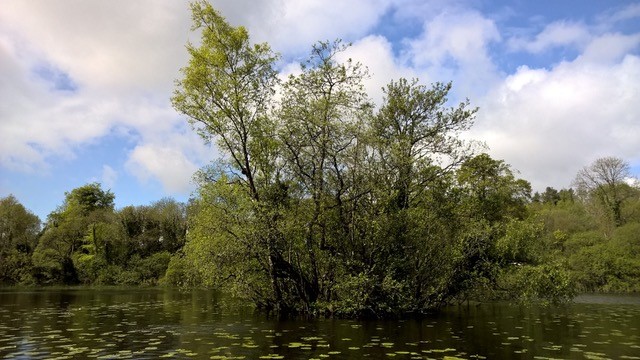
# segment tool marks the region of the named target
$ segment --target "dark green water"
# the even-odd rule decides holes
[[[0,359],[81,359],[90,358],[113,359],[128,358],[141,359],[176,358],[190,359],[450,359],[640,359],[640,297],[580,297],[574,305],[561,308],[547,308],[501,304],[453,307],[436,316],[418,321],[349,321],[345,320],[281,321],[270,319],[221,298],[210,292],[154,289],[102,289],[30,290],[0,289]]]

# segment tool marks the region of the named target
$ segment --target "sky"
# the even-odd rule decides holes
[[[565,0],[511,1],[466,0],[214,0],[210,1],[233,26],[246,26],[253,42],[268,42],[283,58],[277,66],[282,73],[294,73],[317,41],[342,39],[353,44],[344,55],[367,65],[372,76],[365,84],[373,100],[379,104],[383,99],[382,87],[394,78],[417,78],[424,84],[452,81],[451,105],[468,98],[479,110],[473,128],[464,136],[485,143],[488,154],[509,164],[539,192],[550,186],[560,189],[569,187],[578,170],[600,157],[613,156],[626,160],[637,177],[640,173],[640,1]],[[0,198],[11,194],[43,220],[63,202],[65,192],[94,181],[116,194],[116,207],[148,204],[168,196],[184,201],[194,192],[193,172],[220,157],[215,146],[204,144],[169,103],[180,68],[187,64],[186,42],[198,42],[199,34],[190,31],[191,22],[188,1],[164,0],[28,0],[2,0],[0,7]]]

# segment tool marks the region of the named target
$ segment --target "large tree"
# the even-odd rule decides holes
[[[384,187],[392,192],[392,205],[399,209],[407,209],[434,176],[439,176],[442,171],[436,171],[440,162],[444,162],[444,170],[448,170],[458,165],[469,156],[469,147],[457,136],[463,131],[471,128],[477,108],[469,108],[469,101],[462,102],[457,107],[446,109],[448,97],[452,84],[434,83],[431,88],[419,84],[417,79],[409,80],[402,78],[397,81],[392,81],[384,88],[385,98],[382,106],[373,121],[373,135],[377,138],[376,150],[383,173]]]
[[[629,193],[629,185],[625,182],[631,178],[629,165],[622,159],[614,157],[604,157],[596,160],[591,164],[581,169],[577,174],[574,182],[578,195],[583,199],[594,199],[604,206],[615,225],[618,226],[623,223],[622,210],[622,205]]]
[[[272,166],[267,157],[269,140],[273,130],[269,112],[278,79],[274,64],[279,57],[272,52],[267,44],[251,44],[247,30],[243,27],[232,27],[225,20],[208,2],[200,1],[191,4],[193,25],[192,30],[201,32],[201,43],[197,46],[188,43],[187,48],[190,55],[189,65],[182,69],[183,78],[177,82],[177,88],[172,98],[173,106],[188,117],[190,123],[207,142],[216,138],[219,149],[228,155],[229,166],[228,170],[234,173],[234,178],[245,183],[252,199],[260,200],[260,181],[268,181],[273,175]]]
[[[251,44],[246,28],[230,26],[225,20],[208,2],[200,1],[191,4],[193,29],[201,32],[201,42],[199,46],[187,45],[190,56],[189,65],[182,69],[183,77],[177,84],[177,88],[172,99],[174,107],[187,116],[191,124],[206,141],[216,138],[219,149],[226,155],[222,163],[201,179],[219,191],[227,193],[232,197],[218,196],[210,205],[214,207],[228,208],[234,206],[231,202],[238,200],[235,196],[245,197],[249,206],[243,224],[231,222],[220,229],[219,237],[238,241],[246,251],[245,255],[255,260],[258,268],[266,270],[271,283],[271,293],[263,295],[269,304],[277,309],[287,306],[281,280],[282,269],[292,269],[277,247],[281,236],[277,229],[277,214],[270,213],[261,203],[269,200],[267,195],[272,189],[278,178],[274,126],[270,111],[278,79],[274,64],[278,57],[272,52],[267,44]],[[254,228],[250,226],[249,218],[254,219]],[[204,185],[202,199],[207,198]],[[235,224],[246,229],[235,228]]]
[[[13,249],[28,253],[32,252],[36,245],[37,241],[37,236],[40,229],[40,221],[38,217],[29,211],[12,195],[0,199],[0,251],[6,251]]]
[[[452,84],[420,85],[417,80],[393,80],[385,89],[385,98],[377,113],[362,85],[368,75],[365,67],[352,61],[339,61],[347,47],[339,41],[317,43],[299,71],[280,83],[276,69],[276,57],[266,44],[252,44],[244,27],[232,27],[207,2],[196,2],[191,6],[195,30],[202,32],[200,46],[188,45],[190,59],[172,99],[176,109],[185,115],[205,141],[216,140],[223,158],[198,172],[199,190],[193,204],[184,254],[173,258],[169,271],[172,282],[184,277],[227,289],[253,300],[257,305],[280,311],[378,316],[408,312],[421,312],[438,307],[466,293],[503,261],[492,252],[503,227],[512,219],[522,220],[530,189],[527,182],[515,178],[507,165],[484,154],[473,158],[471,148],[457,135],[471,126],[476,112],[467,100],[451,108],[447,98]],[[186,264],[195,264],[198,271],[191,271]]]
[[[29,211],[12,195],[0,199],[0,283],[9,283],[28,282],[31,268],[31,255],[37,244],[40,227],[40,221],[38,217]]]
[[[75,283],[81,280],[78,273],[78,268],[82,263],[93,262],[95,256],[104,257],[104,251],[114,235],[114,229],[110,225],[113,221],[115,196],[111,191],[102,189],[100,183],[92,183],[74,189],[66,193],[64,203],[55,211],[49,214],[42,236],[34,254],[34,265],[39,268],[40,280],[44,282],[52,282]],[[88,257],[82,257],[84,253]]]
[[[370,117],[372,106],[363,88],[363,80],[367,75],[366,69],[350,60],[343,63],[336,61],[338,56],[347,46],[338,41],[333,43],[321,42],[314,46],[308,60],[302,64],[302,74],[290,76],[283,89],[283,97],[278,115],[280,120],[280,142],[283,149],[284,175],[290,182],[296,184],[298,191],[292,193],[297,203],[307,208],[300,223],[303,230],[299,240],[309,255],[301,270],[310,281],[309,292],[301,294],[311,302],[315,302],[321,292],[328,296],[334,278],[338,249],[354,237],[352,223],[354,205],[366,191],[362,178],[365,149],[362,132],[366,127],[366,119]]]

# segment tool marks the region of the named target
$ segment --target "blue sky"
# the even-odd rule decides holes
[[[426,84],[436,81],[453,81],[452,102],[468,97],[473,105],[480,107],[474,128],[464,137],[484,142],[491,156],[505,160],[537,189],[569,187],[577,171],[601,156],[618,156],[630,163],[636,176],[640,173],[640,1],[615,1],[351,0],[347,1],[295,0],[223,0],[211,2],[233,24],[247,27],[254,41],[267,42],[284,57],[279,66],[283,74],[294,73],[314,42],[341,38],[354,44],[344,55],[367,64],[372,75],[366,85],[374,101],[382,101],[381,86],[398,77],[416,77]],[[42,219],[63,202],[64,192],[96,180],[115,193],[117,206],[148,204],[168,195],[185,201],[193,190],[192,172],[220,156],[214,147],[203,144],[180,115],[172,109],[169,100],[180,68],[186,64],[185,42],[197,41],[198,35],[190,32],[188,2],[168,0],[128,1],[87,1],[3,0],[0,10],[0,197],[12,194]]]

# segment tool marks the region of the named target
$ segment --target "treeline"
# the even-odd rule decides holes
[[[49,215],[42,229],[39,219],[27,210],[12,196],[0,199],[0,284],[51,285],[57,284],[72,285],[82,284],[105,285],[156,285],[166,272],[171,256],[183,247],[185,242],[187,218],[186,206],[171,199],[163,199],[149,206],[129,206],[119,210],[114,210],[114,194],[101,188],[99,184],[93,183],[75,189],[66,194],[64,203]]]
[[[424,202],[401,215],[380,208],[375,218],[361,218],[379,238],[370,238],[357,249],[358,239],[338,239],[327,236],[325,248],[308,249],[298,233],[310,226],[312,199],[299,199],[296,206],[278,210],[279,222],[286,222],[293,233],[280,240],[287,241],[283,261],[297,262],[314,254],[316,263],[330,265],[319,269],[319,286],[330,286],[330,299],[316,299],[309,309],[299,308],[295,310],[346,316],[378,316],[431,310],[445,304],[471,299],[482,300],[501,299],[562,302],[581,292],[640,293],[640,187],[632,181],[627,164],[617,158],[602,158],[581,170],[574,181],[575,189],[548,189],[532,195],[527,181],[516,179],[506,164],[482,153],[466,161],[436,186],[425,190]],[[185,204],[166,198],[150,205],[113,209],[114,194],[93,183],[69,191],[62,206],[50,214],[44,224],[12,196],[0,199],[0,285],[130,285],[205,286],[217,288],[254,301],[258,306],[269,307],[262,297],[269,294],[269,279],[247,247],[259,247],[260,231],[247,211],[254,212],[250,202],[241,206],[241,192],[229,203],[230,193],[217,190],[221,184],[204,180],[207,185],[201,188],[199,196]],[[304,289],[293,283],[287,301],[300,302],[293,296]],[[414,302],[420,293],[429,296],[419,309]],[[345,223],[322,223],[329,229],[343,228]],[[237,242],[245,234],[247,243]]]
[[[542,194],[535,193],[529,208],[531,220],[540,222],[543,228],[538,240],[543,244],[546,256],[553,261],[563,261],[576,290],[580,292],[640,292],[640,182],[630,174],[629,166],[623,159],[608,157],[599,159],[579,171],[573,183],[576,189],[566,189],[558,191],[549,187]]]

